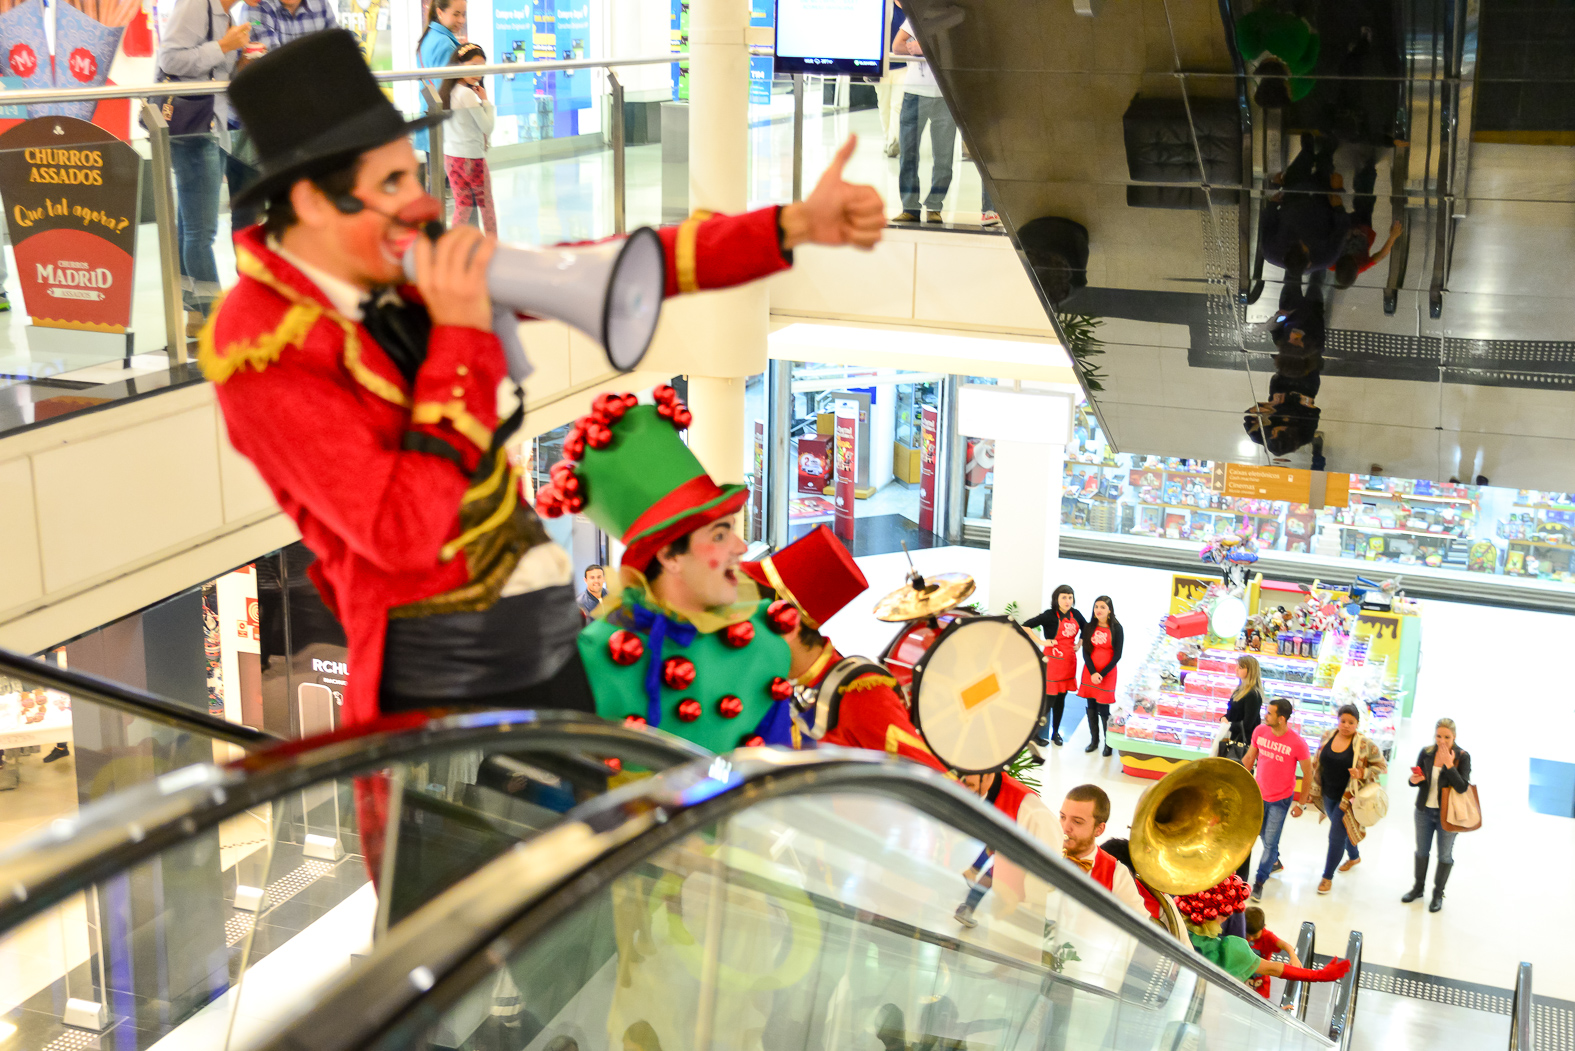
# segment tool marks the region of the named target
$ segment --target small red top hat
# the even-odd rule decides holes
[[[868,582],[845,547],[826,525],[822,525],[776,553],[758,561],[741,563],[741,569],[753,580],[772,589],[799,608],[810,627],[818,628],[868,588]]]

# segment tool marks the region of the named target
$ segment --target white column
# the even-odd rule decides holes
[[[1016,603],[1020,619],[1039,613],[1058,575],[1059,535],[1064,447],[1070,438],[1074,396],[1068,391],[1036,389],[1017,390],[1006,386],[964,385],[959,388],[958,432],[970,437],[995,439],[988,598],[992,612],[1001,613],[1011,601]]]
[[[690,7],[690,68],[689,133],[691,199],[695,208],[729,212],[742,211],[747,202],[749,58],[745,35],[750,19],[749,0],[693,0]]]
[[[745,380],[741,378],[725,379],[690,375],[688,382],[688,404],[694,416],[688,435],[689,447],[717,483],[741,483],[746,475],[745,457],[753,452],[745,438]]]

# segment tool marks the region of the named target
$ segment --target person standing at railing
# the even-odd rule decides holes
[[[425,25],[417,44],[417,64],[420,69],[444,66],[461,43],[465,32],[469,0],[428,0]],[[414,147],[420,154],[430,153],[429,134],[426,127],[420,127],[414,133]],[[429,106],[425,92],[421,92],[420,110],[423,116],[428,114]],[[436,90],[439,85],[437,81],[422,81]]]
[[[198,96],[172,98],[166,117],[170,127],[170,148],[177,195],[177,220],[183,300],[187,313],[187,336],[196,335],[221,289],[213,245],[217,234],[222,156],[228,156],[217,136],[226,136],[230,108],[225,95],[216,95],[208,103]],[[164,20],[156,63],[160,79],[172,81],[208,81],[230,78],[249,37],[250,25],[233,25],[222,0],[177,0]],[[241,188],[236,179],[231,179],[232,202]]]
[[[453,225],[470,225],[479,215],[479,223],[488,235],[497,235],[497,223],[489,169],[486,157],[496,116],[495,105],[488,99],[483,77],[446,79],[438,93],[444,109],[452,113],[444,146],[446,173],[455,204]],[[486,64],[486,55],[481,46],[472,42],[459,45],[446,62],[447,66]]]
[[[339,27],[334,7],[325,0],[260,0],[249,10],[252,28],[250,42],[268,52],[313,32]]]
[[[925,58],[921,45],[905,25],[899,32],[893,46],[894,53],[915,56],[918,60],[909,63],[900,113],[900,148],[899,187],[902,199],[902,212],[891,220],[897,223],[916,223],[920,221],[921,187],[919,164],[921,137],[928,124],[932,151],[932,164],[929,193],[923,198],[924,222],[938,224],[943,222],[941,211],[952,180],[957,128],[932,69]]]
[[[407,122],[383,94],[351,33],[341,29],[306,36],[254,61],[235,78],[229,95],[260,149],[263,175],[244,197],[266,203],[266,221],[236,235],[238,280],[202,334],[198,358],[216,393],[233,446],[251,460],[316,557],[310,576],[346,630],[350,666],[342,716],[347,725],[365,724],[381,714],[444,705],[594,709],[575,640],[582,624],[571,583],[572,562],[520,498],[520,472],[500,451],[520,420],[500,418],[496,394],[507,369],[493,323],[485,276],[496,242],[475,228],[455,228],[433,241],[420,233],[441,211],[419,182],[409,131],[441,121],[446,113]],[[850,138],[813,191],[801,202],[735,216],[698,216],[662,232],[668,295],[736,285],[786,269],[798,243],[874,245],[885,225],[882,203],[874,188],[847,184],[840,175],[856,143]],[[312,106],[281,105],[304,84],[312,84]],[[417,277],[407,284],[402,260],[413,249]]]

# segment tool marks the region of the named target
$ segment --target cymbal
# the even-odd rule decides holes
[[[904,622],[931,617],[952,608],[974,593],[975,583],[972,577],[964,573],[939,573],[920,578],[922,585],[915,583],[914,578],[879,601],[874,608],[876,619],[889,622]]]

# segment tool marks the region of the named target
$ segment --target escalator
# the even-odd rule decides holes
[[[496,712],[431,719],[416,713],[365,728],[251,751],[226,764],[177,761],[218,741],[254,747],[263,742],[219,719],[216,727],[127,691],[106,690],[130,719],[147,719],[161,744],[150,752],[165,772],[94,801],[0,853],[0,1049],[246,1047],[279,1016],[275,1005],[311,1003],[344,969],[430,899],[501,855],[560,824],[566,811],[626,781],[707,755],[677,738],[568,713]],[[38,673],[53,689],[86,688],[84,681]],[[199,745],[172,751],[169,738]]]
[[[634,1051],[759,1047],[765,1051],[961,1051],[966,1048],[1326,1048],[1344,1046],[1355,1009],[1356,972],[1337,994],[1337,1026],[1324,1033],[1275,1006],[1112,899],[1074,868],[1045,854],[1018,826],[925,769],[863,753],[828,749],[816,754],[750,750],[676,769],[596,798],[521,849],[508,852],[415,911],[343,980],[261,1045],[281,1051],[416,1049]],[[997,852],[995,885],[977,911],[978,927],[963,930],[952,916],[966,888],[957,875],[987,841]]]

